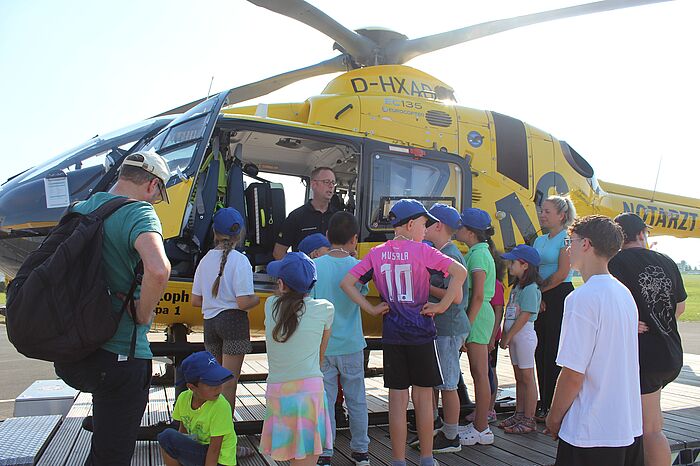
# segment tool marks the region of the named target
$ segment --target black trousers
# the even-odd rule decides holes
[[[139,359],[118,360],[118,355],[104,350],[98,350],[86,359],[77,363],[67,364],[55,364],[56,373],[69,385],[79,390],[93,393],[93,432],[90,450],[85,466],[129,466],[133,455],[138,431],[148,400],[152,369],[151,360]]]
[[[538,315],[534,325],[538,340],[535,355],[540,401],[540,408],[548,411],[553,398],[556,381],[560,371],[560,367],[556,365],[556,361],[562,324],[564,299],[573,289],[573,285],[569,282],[564,282],[542,294],[542,299],[546,306],[546,311]]]
[[[644,466],[644,453],[642,435],[635,438],[634,442],[630,445],[625,447],[599,447],[583,448],[574,446],[560,439],[557,451],[555,466]]]

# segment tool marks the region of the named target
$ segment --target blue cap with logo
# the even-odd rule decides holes
[[[180,369],[180,378],[175,384],[182,385],[186,383],[196,384],[200,382],[212,386],[217,386],[226,382],[234,377],[233,373],[220,365],[214,356],[209,351],[200,351],[192,354],[182,361]]]
[[[491,225],[491,219],[488,213],[482,209],[474,208],[468,208],[463,211],[461,216],[462,226],[477,230],[487,230]]]
[[[213,218],[214,229],[217,233],[228,236],[241,234],[240,233],[244,225],[244,221],[243,217],[236,209],[229,207],[218,210],[215,214]]]
[[[272,276],[282,279],[287,286],[300,293],[307,293],[312,289],[317,279],[317,275],[315,263],[308,256],[302,252],[292,252],[285,255],[283,259],[270,262],[267,266],[267,273]]]
[[[522,260],[534,266],[540,266],[541,258],[539,252],[534,248],[528,245],[522,244],[514,247],[510,252],[502,254],[501,255],[502,258],[508,260]]]
[[[314,233],[314,234],[307,236],[300,242],[298,246],[298,250],[308,255],[310,255],[314,251],[322,247],[326,247],[330,248],[331,245],[326,236],[320,233]]]
[[[392,226],[396,227],[404,224],[413,219],[423,216],[427,218],[426,226],[429,226],[438,221],[436,218],[427,211],[422,203],[414,199],[401,199],[394,204],[390,211],[390,219]]]
[[[429,213],[439,220],[439,222],[443,223],[454,230],[458,230],[462,225],[460,213],[454,207],[444,204],[436,203],[429,209]]]

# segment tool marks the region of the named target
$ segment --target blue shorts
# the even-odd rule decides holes
[[[158,434],[157,439],[161,448],[171,457],[176,460],[183,466],[195,466],[204,465],[209,445],[204,445],[184,434],[174,429],[169,428]]]
[[[436,344],[437,344],[438,357],[443,379],[443,384],[434,388],[441,390],[450,391],[456,390],[460,378],[461,370],[459,361],[460,357],[460,349],[465,342],[467,334],[453,336],[437,336]]]

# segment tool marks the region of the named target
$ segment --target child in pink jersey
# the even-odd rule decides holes
[[[349,273],[341,283],[342,290],[365,311],[373,314],[384,312],[382,337],[385,387],[389,388],[389,423],[392,446],[392,466],[405,466],[406,429],[406,413],[409,399],[408,388],[412,386],[420,445],[421,457],[420,466],[432,466],[437,464],[432,455],[433,441],[432,388],[443,383],[435,345],[436,331],[432,316],[446,311],[451,303],[461,303],[463,282],[466,278],[466,269],[449,257],[422,242],[427,226],[437,221],[419,201],[403,198],[392,207],[390,214],[395,235],[394,239],[373,248]],[[440,303],[429,303],[430,270],[436,270],[452,277]],[[365,283],[374,280],[383,302],[373,307],[355,286],[357,282]]]

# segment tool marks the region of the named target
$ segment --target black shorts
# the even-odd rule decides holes
[[[644,466],[644,457],[642,435],[635,438],[634,442],[630,445],[625,447],[593,447],[587,448],[577,447],[569,444],[563,440],[559,439],[555,466]]]
[[[642,395],[654,393],[676,379],[680,373],[681,368],[679,368],[666,371],[646,371],[640,372],[640,377],[641,393]]]
[[[384,388],[404,390],[411,386],[426,387],[436,387],[443,383],[442,375],[438,359],[437,350],[435,340],[422,345],[403,345],[383,344]]]
[[[250,340],[250,327],[248,315],[246,311],[235,309],[230,309],[221,312],[211,319],[204,319],[204,337],[205,349],[213,354],[216,358],[221,359],[222,354],[233,355],[244,355],[252,352],[252,344]]]

